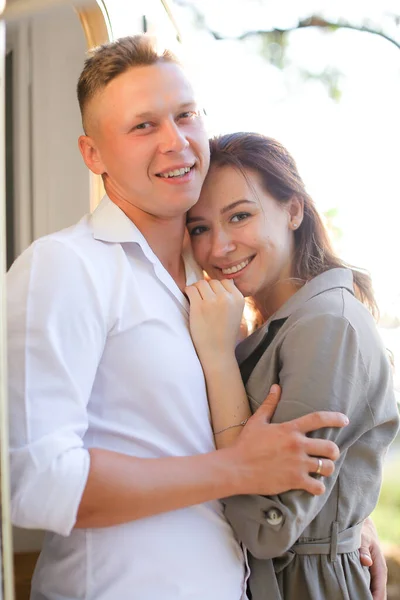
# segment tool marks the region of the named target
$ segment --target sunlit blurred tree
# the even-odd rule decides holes
[[[227,0],[218,0],[218,4],[209,0],[174,0],[172,3],[191,12],[193,20],[198,28],[208,32],[216,40],[232,40],[243,41],[256,38],[259,42],[259,51],[269,63],[282,70],[294,66],[288,51],[291,34],[299,30],[316,29],[328,35],[334,35],[337,31],[345,29],[382,38],[400,50],[400,8],[397,15],[389,9],[393,3],[389,0],[382,0],[376,3],[375,9],[371,12],[371,5],[367,6],[371,14],[366,16],[366,8],[362,2],[356,10],[355,4],[350,1],[344,10],[347,15],[338,13],[339,7],[320,8],[320,3],[315,3],[316,11],[311,11],[310,2],[303,9],[301,1],[295,4],[286,2],[280,3],[275,0],[237,0],[233,3]],[[331,99],[340,102],[342,73],[334,66],[328,65],[317,73],[299,66],[298,69],[304,80],[317,79],[323,83]],[[225,18],[216,19],[215,13],[225,13]],[[238,31],[237,22],[244,24]],[[254,14],[254,23],[250,16]],[[232,14],[235,18],[231,19]]]

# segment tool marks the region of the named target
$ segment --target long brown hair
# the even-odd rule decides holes
[[[295,246],[292,277],[300,279],[306,282],[318,275],[333,268],[342,267],[350,268],[353,274],[356,295],[369,309],[376,318],[378,311],[372,288],[371,279],[367,272],[350,266],[335,254],[326,229],[312,199],[306,191],[305,186],[300,176],[294,159],[280,143],[273,139],[257,133],[238,132],[217,137],[210,140],[211,166],[217,167],[230,166],[239,169],[246,177],[246,170],[256,171],[261,178],[264,187],[279,203],[285,204],[295,195],[304,202],[304,216],[300,227],[294,231]]]

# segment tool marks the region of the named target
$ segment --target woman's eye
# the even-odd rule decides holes
[[[245,212],[241,213],[238,213],[232,216],[231,221],[232,222],[238,222],[243,220],[251,216],[250,213],[246,213]]]
[[[207,228],[204,226],[199,226],[195,227],[190,230],[189,231],[189,235],[192,236],[197,236],[207,231]]]

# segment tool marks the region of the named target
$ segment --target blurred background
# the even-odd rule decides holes
[[[338,253],[349,263],[370,271],[380,310],[379,330],[392,359],[396,392],[400,398],[400,120],[400,7],[397,0],[337,0],[334,4],[308,0],[174,0],[119,0],[78,2],[13,0],[7,2],[4,15],[6,24],[5,95],[7,258],[8,264],[37,237],[72,224],[97,203],[102,192],[101,183],[86,171],[75,142],[82,131],[74,89],[88,48],[116,37],[143,32],[155,34],[160,44],[180,53],[189,67],[202,95],[210,135],[241,130],[258,131],[279,139],[297,159],[299,170],[327,225]],[[400,598],[400,439],[389,450],[380,502],[373,516],[391,565],[389,598]],[[20,600],[27,596],[30,570],[40,543],[40,534],[14,530],[15,549],[26,569],[18,575]]]

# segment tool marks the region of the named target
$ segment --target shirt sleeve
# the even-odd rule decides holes
[[[339,316],[329,315],[318,315],[296,323],[287,333],[279,352],[280,369],[279,376],[282,394],[272,422],[284,422],[318,410],[341,411],[349,417],[350,423],[345,429],[325,428],[312,433],[312,437],[329,439],[338,444],[341,452],[340,458],[336,461],[334,474],[324,479],[326,490],[323,495],[315,496],[305,491],[295,490],[276,496],[238,496],[225,499],[225,514],[241,540],[256,558],[272,558],[281,555],[291,547],[324,506],[336,482],[348,448],[365,431],[373,426],[372,414],[367,403],[368,376],[361,356],[357,334],[347,320]]]
[[[17,259],[7,276],[8,345],[11,485],[12,519],[15,525],[26,528],[45,529],[67,536],[74,526],[81,497],[86,484],[90,460],[88,451],[84,448],[83,438],[88,426],[87,405],[104,345],[106,333],[93,280],[83,261],[72,249],[57,241],[46,239],[35,243]]]

